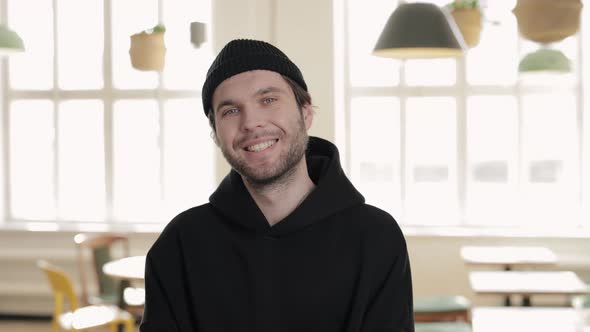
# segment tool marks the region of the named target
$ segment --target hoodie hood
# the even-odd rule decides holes
[[[308,172],[316,187],[294,211],[278,223],[271,227],[246,188],[240,175],[234,169],[227,175],[210,198],[210,202],[215,210],[229,221],[239,227],[276,237],[283,236],[317,222],[348,208],[364,203],[364,198],[354,187],[344,173],[340,163],[338,150],[335,145],[323,139],[315,137],[310,137],[306,154]]]

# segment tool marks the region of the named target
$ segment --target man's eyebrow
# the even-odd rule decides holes
[[[256,96],[260,96],[268,93],[277,92],[284,92],[284,90],[278,87],[272,86],[268,86],[270,87],[262,88],[256,91],[254,95]]]
[[[270,93],[275,92],[284,93],[284,89],[282,89],[278,87],[273,86],[269,86],[269,87],[259,89],[252,95],[257,96],[261,96]],[[230,99],[220,101],[214,108],[214,111],[218,110],[225,106],[229,106],[237,104],[234,100]]]

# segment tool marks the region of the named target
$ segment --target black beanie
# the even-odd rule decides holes
[[[206,79],[202,89],[202,97],[203,107],[206,117],[211,108],[212,96],[218,85],[228,78],[243,72],[260,69],[273,71],[286,76],[298,83],[307,92],[307,86],[299,69],[283,52],[274,46],[266,42],[262,41],[245,39],[237,39],[231,41],[222,49],[213,62],[207,73]]]

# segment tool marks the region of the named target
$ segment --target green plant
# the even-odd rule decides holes
[[[451,10],[474,9],[478,9],[480,7],[479,5],[479,1],[477,0],[454,0],[454,1],[448,4],[447,7]]]
[[[159,24],[148,30],[145,30],[146,33],[164,33],[166,30],[165,26],[163,24]]]

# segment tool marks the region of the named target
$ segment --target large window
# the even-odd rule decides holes
[[[376,57],[370,54],[384,25],[397,5],[397,1],[387,0],[362,1],[358,0],[344,0],[340,12],[343,18],[338,28],[344,56],[342,81],[345,103],[337,117],[341,118],[343,152],[346,168],[356,186],[364,193],[368,202],[389,211],[404,225],[521,226],[548,227],[590,227],[590,121],[584,97],[590,77],[589,65],[584,62],[590,41],[587,18],[579,33],[549,46],[562,51],[571,61],[573,72],[565,74],[526,74],[517,72],[519,61],[527,54],[542,47],[520,37],[513,11],[516,0],[485,1],[484,20],[480,43],[458,59],[407,60],[403,61]],[[430,1],[442,6],[451,1]],[[582,15],[589,16],[586,8]]]
[[[200,91],[207,67],[213,58],[209,42],[197,49],[190,43],[190,21],[210,22],[210,0],[123,0],[2,0],[3,20],[23,38],[27,52],[9,57],[3,71],[3,126],[5,219],[15,221],[91,222],[96,223],[165,222],[182,210],[205,202],[214,186],[214,146],[209,136],[210,130],[201,108]],[[129,56],[130,35],[151,28],[158,23],[165,24],[166,60],[164,72],[139,71],[132,68]]]

